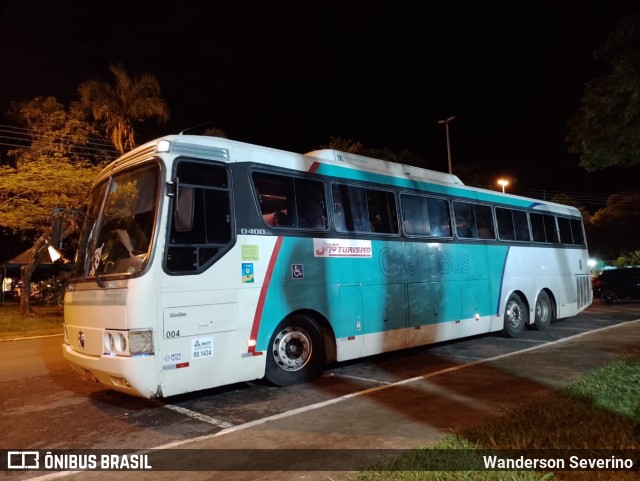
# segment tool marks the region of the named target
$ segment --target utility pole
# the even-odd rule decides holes
[[[453,116],[451,116],[446,119],[438,120],[438,124],[445,124],[446,140],[447,147],[448,165],[448,170],[449,174],[452,174],[452,166],[451,151],[450,142],[449,129],[448,124],[456,118]]]

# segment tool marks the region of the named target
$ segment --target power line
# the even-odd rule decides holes
[[[78,144],[74,142],[73,136],[68,134],[54,135],[41,134],[33,130],[10,126],[0,124],[0,145],[13,148],[27,148],[37,142],[44,146],[54,148],[62,145],[68,149],[70,154],[94,158],[99,158],[116,159],[120,154],[114,149],[113,145],[102,139],[88,138],[87,144]]]
[[[87,144],[80,145],[73,142],[73,136],[69,134],[53,135],[42,134],[30,129],[0,124],[0,146],[19,148],[27,148],[35,141],[52,147],[59,146],[61,142],[65,142],[64,146],[72,150],[69,153],[88,157],[116,159],[120,155],[111,143],[103,139],[97,138],[88,138]],[[596,194],[544,189],[512,189],[508,193],[547,201],[560,197],[567,197],[574,200],[578,204],[586,207],[597,208],[606,207],[610,195]],[[494,186],[490,185],[478,186],[488,190],[495,190]],[[632,200],[622,200],[620,204],[634,203]]]
[[[70,154],[86,157],[98,159],[108,159],[115,160],[116,156],[102,155],[97,153],[85,152],[70,152]],[[5,142],[0,142],[0,146],[14,147],[19,148],[25,148],[28,146],[23,145],[13,144]]]
[[[10,135],[0,135],[0,137],[20,142],[25,142],[29,143],[35,140],[52,143],[55,142],[72,142],[75,140],[72,134],[57,134],[59,135],[44,134],[28,129],[13,128],[5,125],[0,125],[0,133],[8,134]],[[83,144],[83,147],[87,145],[93,146],[91,148],[109,151],[117,154],[117,152],[113,144],[103,139],[88,137],[86,144]]]
[[[44,135],[38,133],[33,129],[7,125],[0,124],[0,131],[5,131],[3,132],[22,134],[31,136],[38,135]],[[102,138],[88,137],[87,136],[87,140],[91,143],[98,145],[103,145],[112,149],[114,148],[112,144],[108,141]],[[59,137],[66,137],[73,138],[72,134],[63,134]]]
[[[69,146],[69,154],[74,155],[99,159],[110,159],[114,160],[120,155],[112,155],[116,152],[107,152],[103,150],[84,146],[77,146]],[[3,146],[15,148],[27,148],[30,146],[23,143],[13,143],[1,140],[3,136],[0,136],[0,146]],[[54,146],[59,145],[50,141],[49,145]]]

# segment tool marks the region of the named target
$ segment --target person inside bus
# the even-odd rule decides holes
[[[326,219],[324,215],[324,210],[319,201],[312,199],[304,203],[300,212],[299,223],[299,227],[314,228],[324,228],[326,225]]]
[[[273,226],[278,227],[285,227],[290,226],[287,215],[282,211],[278,211],[273,214]]]
[[[450,226],[448,222],[439,223],[431,222],[430,227],[430,235],[434,237],[450,237]]]
[[[456,232],[459,238],[470,238],[475,237],[473,231],[471,224],[468,219],[460,218],[456,218]]]
[[[345,216],[342,204],[334,204],[334,225],[336,230],[340,232],[346,232],[346,223]]]

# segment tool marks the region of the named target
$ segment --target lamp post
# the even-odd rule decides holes
[[[451,154],[450,141],[448,124],[456,118],[453,116],[451,116],[446,119],[438,120],[438,124],[445,124],[446,140],[447,145],[448,165],[448,170],[449,174],[452,174],[452,165]]]
[[[509,181],[505,179],[498,179],[497,183],[502,187],[502,192],[504,195],[505,191],[505,187],[509,185]]]

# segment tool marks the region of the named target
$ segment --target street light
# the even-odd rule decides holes
[[[55,262],[64,257],[61,251],[54,247],[54,246],[50,244],[48,240],[46,240],[47,248],[51,261],[55,263]]]
[[[497,183],[502,187],[502,192],[505,193],[505,187],[509,185],[509,181],[505,179],[498,179]]]
[[[456,118],[453,116],[451,116],[446,119],[439,120],[437,124],[443,124],[445,125],[446,137],[447,146],[448,162],[448,168],[449,174],[452,174],[452,170],[451,151],[450,145],[449,130],[448,126],[449,122],[453,121]]]

